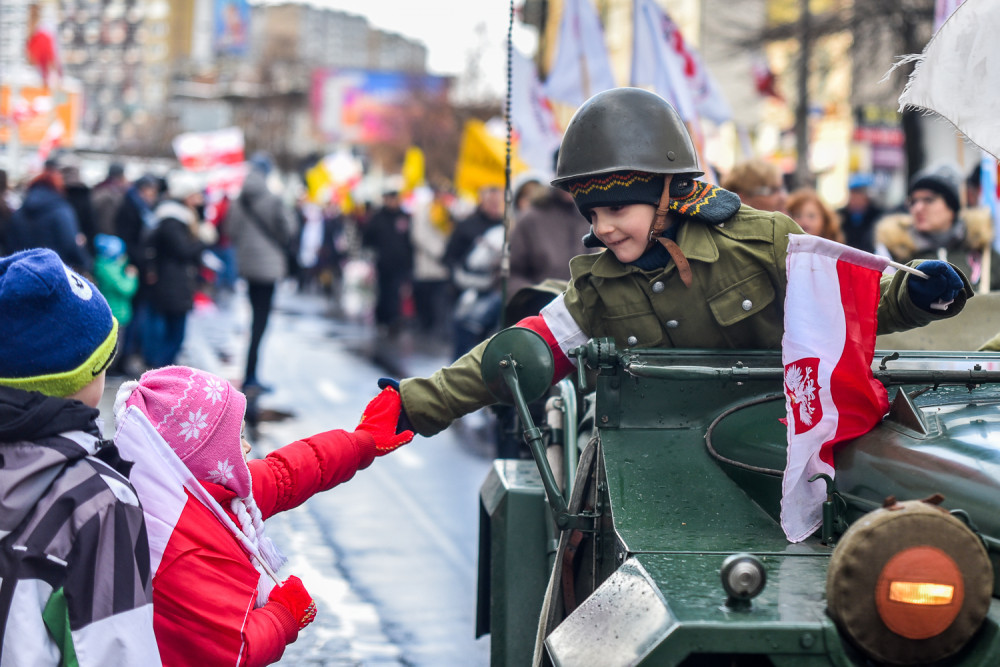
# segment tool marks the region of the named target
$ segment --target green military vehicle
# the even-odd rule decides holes
[[[1000,302],[992,297],[971,300],[966,314],[905,337],[880,338],[872,371],[888,387],[891,409],[881,425],[836,450],[836,478],[814,480],[828,488],[821,529],[802,543],[788,543],[779,524],[782,473],[787,455],[781,356],[775,351],[618,349],[610,339],[595,339],[574,351],[579,372],[574,382],[563,380],[550,393],[551,357],[546,344],[531,331],[513,329],[498,333],[484,355],[483,377],[498,399],[517,406],[535,460],[497,460],[482,487],[478,634],[491,633],[492,665],[708,665],[712,666],[927,665],[1000,665],[1000,359],[999,353],[936,351],[928,348],[973,349],[1000,330]],[[549,394],[544,424],[532,425],[528,403]]]

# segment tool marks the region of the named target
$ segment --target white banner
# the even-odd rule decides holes
[[[616,87],[599,17],[589,0],[566,0],[563,4],[556,55],[545,85],[545,91],[550,99],[576,107],[597,93]]]

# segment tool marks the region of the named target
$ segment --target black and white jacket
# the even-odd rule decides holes
[[[96,420],[100,412],[81,403],[0,386],[0,639],[0,667],[19,665],[159,665],[160,661],[154,635],[149,550],[141,506],[127,477],[129,464],[121,459],[113,443],[101,439]]]

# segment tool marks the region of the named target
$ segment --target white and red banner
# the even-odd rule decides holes
[[[889,408],[885,387],[872,376],[871,367],[875,345],[880,278],[889,260],[815,236],[802,234],[789,236],[782,358],[787,417],[787,460],[782,483],[781,525],[790,542],[801,542],[820,526],[826,487],[822,480],[810,483],[808,479],[819,472],[835,477],[833,450],[838,443],[863,435],[877,425]]]
[[[678,26],[654,0],[635,0],[634,31],[631,82],[633,86],[651,86],[655,92],[671,102],[685,122],[693,122],[700,116],[718,124],[731,120],[732,114],[730,106],[696,50],[686,42]]]
[[[910,62],[915,62],[914,69],[899,99],[899,111],[908,107],[936,112],[950,122],[971,141],[994,156],[1000,156],[1000,125],[996,121],[996,109],[990,97],[982,94],[983,82],[1000,80],[1000,53],[995,47],[995,36],[1000,30],[1000,4],[993,0],[966,0],[960,3],[945,3],[940,12],[951,12],[927,45],[922,54],[906,56],[898,60],[890,71]]]
[[[552,107],[538,78],[534,63],[519,51],[512,49],[511,121],[517,135],[517,151],[522,160],[533,170],[548,178],[554,174],[554,156],[561,143],[562,133],[555,119]]]
[[[545,84],[545,91],[550,99],[576,107],[595,94],[616,87],[601,22],[597,12],[589,0],[568,0],[563,3],[556,54]]]

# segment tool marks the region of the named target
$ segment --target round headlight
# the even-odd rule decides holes
[[[868,655],[882,662],[897,665],[925,664],[943,659],[961,650],[982,624],[989,607],[993,584],[992,567],[982,542],[966,525],[938,507],[919,501],[909,501],[871,512],[855,522],[842,538],[831,559],[827,581],[828,612],[845,634]]]
[[[739,553],[727,557],[720,568],[720,573],[723,587],[728,597],[727,606],[736,607],[748,605],[749,601],[761,593],[766,583],[766,572],[762,563],[752,555],[744,553]]]

